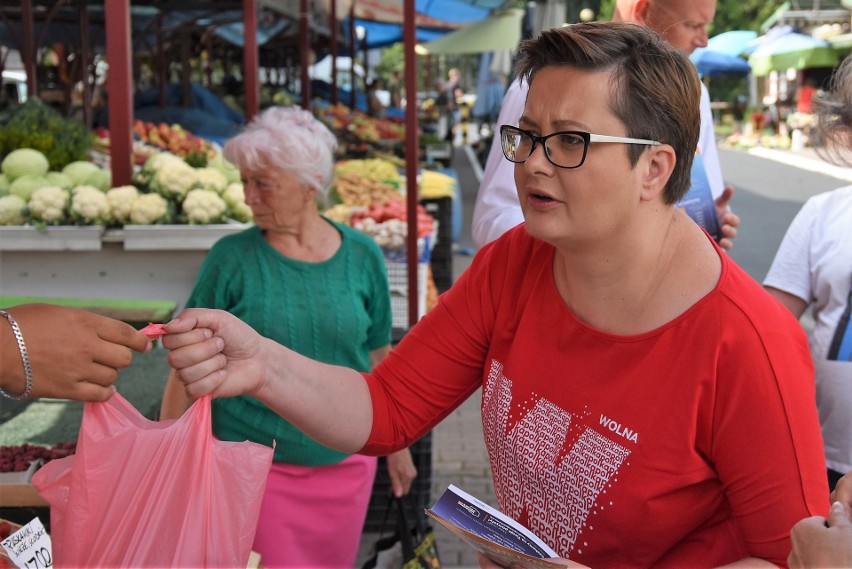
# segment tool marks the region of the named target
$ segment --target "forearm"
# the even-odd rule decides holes
[[[270,341],[266,341],[270,354],[263,384],[254,395],[273,410],[316,441],[342,452],[352,453],[361,449],[366,442],[372,428],[372,405],[367,385],[359,372],[344,367],[325,364],[309,359]]]

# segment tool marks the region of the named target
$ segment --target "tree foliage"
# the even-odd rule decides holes
[[[783,0],[717,0],[717,6],[716,15],[710,31],[711,36],[730,30],[752,30],[760,33],[760,25],[765,21],[783,4]]]

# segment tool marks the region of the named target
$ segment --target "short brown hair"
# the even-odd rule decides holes
[[[517,75],[531,85],[536,73],[545,67],[566,66],[583,70],[612,72],[610,109],[626,125],[628,137],[657,140],[674,148],[677,160],[664,194],[665,202],[672,204],[678,202],[689,189],[691,167],[698,143],[700,124],[700,81],[694,66],[685,55],[662,40],[656,32],[638,24],[614,22],[592,22],[575,24],[543,31],[538,37],[524,42],[519,48],[520,56],[516,69]],[[632,164],[636,164],[646,147],[629,144],[627,150]]]

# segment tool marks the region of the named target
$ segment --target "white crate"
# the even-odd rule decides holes
[[[5,226],[0,228],[0,250],[11,251],[27,251],[31,250],[46,251],[96,251],[102,248],[101,240],[104,230],[104,226],[50,226],[43,228],[37,228],[33,226]]]
[[[386,264],[390,288],[392,315],[392,328],[409,329],[408,308],[409,304],[408,291],[408,274],[407,263],[390,261],[386,259]],[[418,263],[418,280],[417,285],[418,319],[422,317],[426,311],[428,263]]]

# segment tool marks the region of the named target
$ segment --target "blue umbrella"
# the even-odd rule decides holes
[[[733,56],[740,56],[745,50],[747,45],[757,37],[757,32],[748,30],[734,30],[719,34],[708,40],[707,49]]]
[[[750,64],[745,60],[739,57],[722,52],[713,50],[708,47],[706,48],[699,48],[694,51],[690,57],[701,76],[710,77],[722,75],[748,75],[751,70]]]

